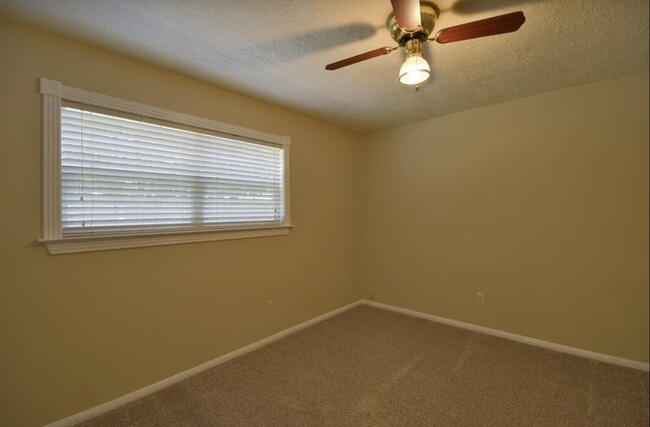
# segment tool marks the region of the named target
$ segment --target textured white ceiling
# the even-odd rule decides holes
[[[379,129],[604,78],[648,70],[648,0],[438,0],[441,13],[436,29],[519,10],[524,11],[527,21],[518,32],[445,45],[429,43],[424,53],[432,67],[432,78],[417,91],[399,83],[396,76],[405,55],[400,51],[335,71],[325,71],[326,64],[379,47],[395,45],[384,25],[391,8],[390,0],[175,0],[0,0],[0,10],[14,18],[32,23],[172,69],[176,71],[359,131]]]

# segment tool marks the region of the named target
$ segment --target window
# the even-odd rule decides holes
[[[63,86],[58,82],[41,79],[41,92],[43,99],[43,242],[52,254],[251,237],[258,237],[288,234],[290,228],[288,183],[289,138],[262,133]]]

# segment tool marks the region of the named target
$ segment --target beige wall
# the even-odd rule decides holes
[[[374,296],[376,301],[566,345],[641,361],[648,362],[648,73],[644,73],[533,96],[365,135],[362,168],[362,275],[365,294]],[[475,293],[485,292],[485,306],[475,304]]]
[[[0,19],[0,200],[1,346],[1,426],[38,426],[89,408],[158,381],[301,322],[359,299],[359,137],[354,133],[169,72],[69,40]],[[54,79],[72,86],[280,135],[291,136],[292,216],[296,228],[287,236],[55,256],[51,256],[34,240],[40,237],[40,97],[37,92],[38,77]],[[275,299],[275,313],[266,314],[266,300]]]

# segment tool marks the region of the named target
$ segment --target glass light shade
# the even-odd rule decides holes
[[[423,82],[429,78],[430,74],[430,67],[426,60],[421,55],[413,55],[408,57],[402,65],[399,72],[399,80],[402,84],[411,85],[416,85]]]

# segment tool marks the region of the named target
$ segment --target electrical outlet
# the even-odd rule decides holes
[[[482,305],[485,303],[484,294],[481,292],[477,292],[476,297],[476,303]]]
[[[270,313],[274,311],[274,301],[272,300],[268,300],[267,303],[267,313]]]

